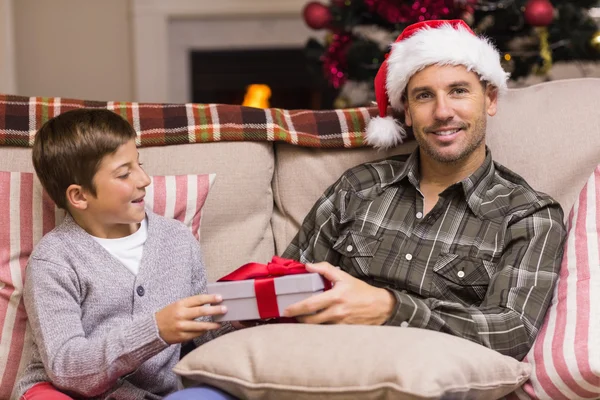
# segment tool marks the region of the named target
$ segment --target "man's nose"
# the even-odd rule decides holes
[[[451,105],[451,102],[447,99],[443,97],[438,97],[436,100],[434,115],[437,120],[445,121],[450,119],[454,117],[454,111]]]

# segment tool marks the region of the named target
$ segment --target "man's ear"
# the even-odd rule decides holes
[[[488,84],[485,89],[486,109],[488,116],[494,116],[497,112],[498,90],[495,86]]]
[[[66,200],[69,206],[75,209],[84,210],[88,207],[88,196],[90,195],[88,191],[82,188],[82,186],[74,184],[71,184],[66,191]]]
[[[404,124],[407,126],[411,127],[412,125],[412,119],[408,105],[408,100],[406,95],[402,95],[402,102],[404,110],[405,118]]]

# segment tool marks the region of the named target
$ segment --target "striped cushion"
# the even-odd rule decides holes
[[[531,363],[533,370],[530,380],[515,395],[522,399],[530,397],[536,399],[600,399],[600,164],[591,176],[581,192],[569,215],[568,234],[558,283],[551,306],[538,336],[525,361]]]
[[[43,190],[37,178],[32,173],[0,172],[0,399],[9,399],[18,373],[26,366],[28,350],[25,308],[21,299],[24,274],[27,261],[35,245],[43,235],[53,229],[64,217],[64,211],[58,209]],[[161,176],[152,177],[153,183],[146,190],[146,203],[148,208],[160,215],[177,219],[187,225],[198,240],[201,217],[201,210],[215,177],[214,173],[201,175]]]

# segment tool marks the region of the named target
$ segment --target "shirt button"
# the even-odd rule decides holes
[[[416,217],[417,219],[421,219],[423,216],[424,215],[420,212],[417,212]]]
[[[458,271],[457,275],[459,278],[463,278],[465,275],[464,271]]]
[[[404,321],[399,325],[402,327],[408,327],[409,325],[410,324],[406,321]]]
[[[405,256],[406,260],[410,261],[411,259],[412,261],[412,255],[410,254],[406,254]]]
[[[141,285],[136,288],[136,290],[137,294],[141,297],[144,296],[145,292],[145,289]]]
[[[349,253],[350,252],[353,250],[353,246],[352,245],[348,245],[346,249]]]

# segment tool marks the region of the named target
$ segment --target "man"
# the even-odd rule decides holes
[[[304,323],[333,323],[407,326],[437,330],[466,338],[521,360],[532,345],[550,302],[560,266],[565,231],[561,206],[547,195],[535,191],[519,176],[493,161],[485,144],[486,118],[496,114],[498,96],[506,90],[507,75],[501,67],[498,52],[487,40],[477,37],[463,21],[429,21],[410,26],[400,35],[374,81],[380,116],[371,121],[367,129],[367,141],[377,147],[390,147],[400,142],[405,129],[390,117],[385,117],[389,100],[394,110],[404,108],[406,125],[411,127],[419,146],[413,154],[360,165],[349,170],[325,192],[308,214],[299,232],[282,256],[309,263],[308,268],[333,282],[333,289],[291,306],[285,312],[286,316],[310,315],[297,318]]]

